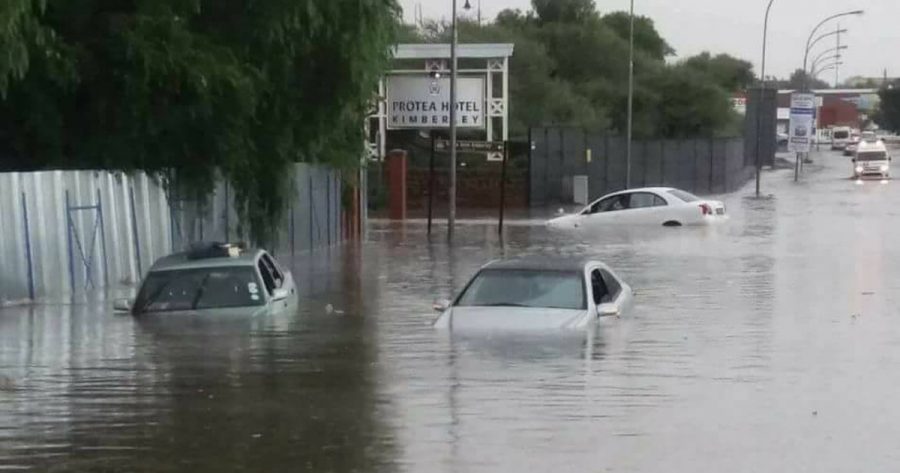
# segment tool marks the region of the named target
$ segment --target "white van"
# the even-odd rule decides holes
[[[831,134],[832,138],[832,150],[844,150],[851,140],[852,131],[850,127],[834,127]]]
[[[890,168],[891,158],[883,141],[878,140],[873,142],[860,141],[856,152],[852,160],[854,171],[853,175],[856,180],[865,177],[879,177],[885,179],[890,178]]]

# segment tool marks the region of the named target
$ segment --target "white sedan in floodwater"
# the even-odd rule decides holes
[[[456,331],[481,330],[496,331],[582,330],[594,326],[600,317],[621,315],[629,309],[633,300],[632,289],[602,262],[585,259],[553,258],[530,258],[493,262],[483,267],[470,281],[454,302],[444,301],[435,304],[434,309],[441,312],[434,327]]]
[[[563,229],[581,228],[592,229],[606,228],[613,225],[648,225],[671,226],[706,225],[721,221],[726,218],[726,207],[721,201],[704,200],[687,192],[672,188],[654,187],[625,190],[607,195],[597,200],[578,213],[555,218],[547,222],[548,227]]]

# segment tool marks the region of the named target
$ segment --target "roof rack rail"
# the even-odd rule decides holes
[[[192,260],[213,258],[234,257],[238,257],[242,251],[246,249],[246,245],[242,243],[240,244],[233,244],[221,242],[198,242],[191,244],[187,252],[187,259]]]

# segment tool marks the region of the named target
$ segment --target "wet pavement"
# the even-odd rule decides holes
[[[377,222],[364,245],[296,259],[292,264],[306,294],[296,315],[253,320],[122,317],[95,304],[0,310],[0,470],[120,472],[378,472],[632,472],[889,471],[900,467],[900,423],[900,307],[900,184],[850,181],[850,159],[823,151],[795,185],[790,170],[764,173],[764,199],[749,198],[753,187],[724,198],[732,220],[722,227],[620,231],[574,236],[546,231],[537,220],[512,222],[502,243],[493,224],[470,221],[461,226],[453,245],[447,245],[440,226],[429,240],[420,221],[399,227]],[[603,321],[597,333],[575,336],[457,338],[430,328],[432,299],[449,296],[487,259],[524,254],[588,254],[607,261],[636,289],[636,308],[629,316]]]

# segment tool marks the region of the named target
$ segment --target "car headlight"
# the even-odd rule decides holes
[[[883,172],[887,172],[889,170],[889,166],[887,165],[882,165],[881,164],[880,169]]]
[[[855,169],[856,172],[858,173],[862,173],[864,169],[862,166],[857,166]]]

